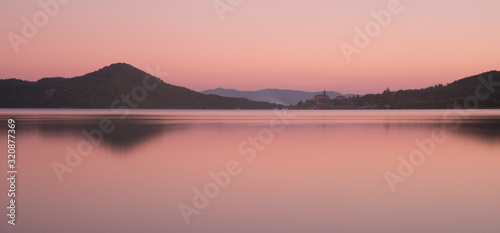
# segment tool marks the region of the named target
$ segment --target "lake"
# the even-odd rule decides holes
[[[16,226],[8,224],[9,216],[3,215],[0,232],[179,232],[298,232],[468,232],[499,232],[500,225],[500,110],[318,110],[314,111],[274,110],[132,110],[128,112],[114,112],[110,110],[24,110],[2,109],[0,113],[0,133],[4,139],[0,146],[4,151],[3,172],[9,178],[7,159],[7,119],[15,119],[16,169]],[[9,182],[5,177],[1,182],[1,205],[7,215]]]

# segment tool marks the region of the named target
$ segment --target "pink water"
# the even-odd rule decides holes
[[[500,228],[500,122],[500,111],[490,110],[448,114],[443,111],[289,111],[285,114],[281,111],[134,111],[123,120],[109,111],[93,110],[2,110],[0,135],[6,136],[6,118],[16,119],[17,135],[17,157],[16,226],[7,225],[8,217],[4,214],[0,223],[0,232],[328,232],[498,232]],[[104,133],[101,143],[95,145],[82,131],[100,130],[98,123],[107,118],[115,128],[112,133]],[[398,171],[400,157],[405,160],[420,152],[425,154],[423,162],[413,166],[413,173],[404,178]],[[238,172],[220,185],[208,173],[228,172],[228,164]],[[433,140],[432,133],[440,135],[441,142],[433,141],[434,146],[427,156],[415,141]],[[8,183],[2,178],[0,189],[1,205],[6,214]],[[200,190],[206,199],[204,208],[197,208],[193,201],[196,196],[192,189]],[[388,172],[399,176],[405,181],[389,185],[384,175]],[[75,151],[81,159],[70,166],[67,162],[68,148]],[[72,168],[72,172],[57,175],[53,168],[56,163]],[[180,204],[191,207],[197,214],[182,215]],[[6,177],[7,163],[5,158],[1,169]],[[209,198],[203,189],[213,184],[208,190]],[[0,148],[8,149],[4,141]]]

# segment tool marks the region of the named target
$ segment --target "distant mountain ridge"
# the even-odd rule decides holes
[[[233,89],[229,89],[217,88],[203,91],[200,93],[209,94],[213,94],[226,97],[238,97],[245,98],[256,101],[262,101],[266,102],[279,104],[284,105],[295,105],[300,101],[304,101],[312,98],[316,95],[324,93],[323,91],[315,92],[309,92],[294,90],[272,89],[266,89],[255,91],[240,91]],[[330,98],[334,98],[343,94],[333,91],[327,91],[326,93]],[[355,96],[352,94],[347,94],[346,97]]]
[[[96,109],[123,108],[162,109],[267,109],[282,107],[275,104],[253,101],[243,98],[231,98],[204,94],[182,87],[172,85],[164,82],[159,78],[151,76],[145,72],[125,63],[115,63],[85,75],[72,78],[44,78],[34,82],[12,79],[0,80],[0,108],[71,108]],[[145,87],[157,86],[150,90]]]

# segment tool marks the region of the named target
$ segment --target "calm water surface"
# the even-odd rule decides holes
[[[500,232],[500,110],[464,111],[285,111],[218,111],[206,110],[132,111],[127,114],[101,110],[0,110],[0,135],[6,136],[7,118],[16,119],[17,167],[17,223],[14,227],[7,224],[8,219],[4,214],[0,226],[0,232],[278,232]],[[6,179],[1,179],[1,204],[6,214],[8,185]],[[6,177],[7,162],[5,158],[1,169]],[[6,139],[0,145],[7,151]]]

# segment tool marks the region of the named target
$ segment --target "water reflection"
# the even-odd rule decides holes
[[[190,126],[187,124],[160,124],[143,120],[136,120],[132,119],[122,120],[118,118],[106,118],[113,122],[109,127],[111,132],[101,129],[100,125],[100,121],[94,119],[90,119],[83,122],[64,121],[58,122],[48,122],[36,125],[32,130],[44,136],[59,138],[69,136],[77,138],[81,140],[86,140],[90,142],[97,141],[101,141],[103,147],[107,147],[118,152],[125,152],[162,134],[173,133],[177,131],[187,130]],[[30,128],[24,128],[23,130],[30,131]]]
[[[202,127],[213,129],[230,126],[238,127],[241,125],[266,126],[273,115],[270,111],[166,111],[139,111],[126,117],[103,110],[93,110],[89,112],[67,112],[59,110],[50,111],[46,110],[41,114],[37,114],[30,111],[14,111],[10,113],[0,113],[0,120],[6,120],[9,115],[14,116],[18,123],[18,129],[28,133],[37,133],[43,136],[58,138],[71,137],[91,141],[95,134],[89,136],[90,132],[98,131],[102,136],[102,145],[123,153],[151,140],[163,134],[173,134],[197,127]],[[473,140],[496,142],[500,137],[500,111],[488,110],[484,111],[478,111],[465,117],[457,116],[443,119],[443,111],[333,111],[317,113],[320,111],[292,111],[291,125],[322,125],[324,134],[327,129],[333,130],[337,127],[355,128],[359,127],[368,128],[381,126],[384,132],[395,130],[405,131],[443,129],[450,133],[458,134]],[[102,130],[100,125],[103,120],[109,121],[112,132]],[[7,125],[1,124],[0,129],[5,130]]]
[[[20,186],[19,195],[19,225],[8,232],[179,232],[183,233],[200,232],[381,232],[432,232],[439,228],[442,232],[497,232],[500,227],[498,220],[500,212],[499,152],[499,111],[478,111],[467,116],[443,119],[443,111],[289,111],[289,124],[266,144],[254,147],[249,143],[239,150],[240,145],[258,136],[262,129],[269,128],[269,123],[276,113],[271,111],[134,111],[124,119],[107,111],[1,111],[0,121],[12,116],[17,120]],[[186,224],[178,207],[181,202],[192,206],[194,187],[203,191],[205,184],[214,181],[209,173],[225,170],[229,161],[237,161],[242,169],[241,174],[231,177],[229,184],[218,193],[198,215],[193,215],[190,224]],[[383,175],[387,170],[398,174],[400,157],[407,158],[420,147],[414,141],[428,139],[435,128],[447,131],[447,142],[436,143],[432,154],[403,182],[397,184],[395,193],[391,192]],[[109,119],[115,127],[114,132],[104,134],[101,146],[94,147],[90,155],[82,155],[79,164],[63,175],[61,184],[51,165],[55,162],[67,165],[68,146],[76,150],[79,141],[89,139],[81,132],[99,129],[102,119]],[[4,221],[0,226],[2,230],[8,227]],[[255,151],[255,160],[247,160]],[[0,124],[2,133],[6,124]]]
[[[465,123],[456,128],[456,132],[466,137],[470,137],[471,139],[489,142],[492,143],[498,142],[500,137],[500,122],[496,119],[484,119],[484,122]]]

